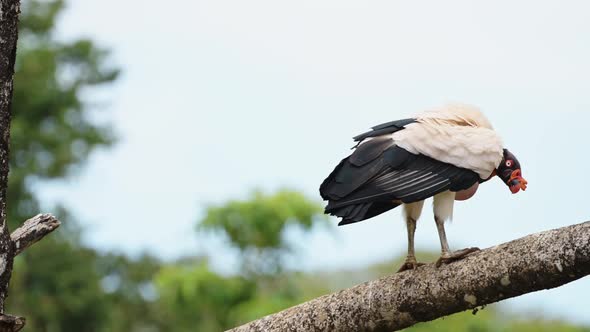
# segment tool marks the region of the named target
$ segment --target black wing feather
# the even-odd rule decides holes
[[[361,142],[365,139],[371,137],[375,137],[396,132],[403,129],[407,125],[416,122],[416,119],[410,118],[406,119],[398,120],[385,123],[372,127],[372,130],[356,136],[352,139],[357,142]]]
[[[466,189],[479,181],[479,175],[471,170],[460,168],[423,155],[415,155],[385,140],[377,138],[360,145],[358,149],[349,157],[343,160],[322,184],[320,190],[321,196],[329,202],[324,212],[344,218],[340,224],[348,224],[364,220],[385,212],[398,206],[402,203],[410,203],[422,200],[448,190],[457,191]]]
[[[377,137],[358,146],[353,154],[349,157],[349,161],[355,166],[362,166],[373,160],[378,157],[388,148],[394,145],[394,142],[392,138],[384,137]]]
[[[324,200],[335,199],[340,199],[346,196],[379,173],[383,169],[386,159],[380,157],[386,149],[392,146],[394,142],[391,138],[385,139],[377,138],[364,143],[350,156],[341,161],[331,174],[324,181],[320,187],[320,194]]]

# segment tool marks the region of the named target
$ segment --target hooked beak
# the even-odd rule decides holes
[[[513,171],[510,178],[507,183],[512,193],[515,194],[519,192],[521,190],[526,191],[528,183],[521,175],[521,171],[520,170],[516,170],[514,171]]]

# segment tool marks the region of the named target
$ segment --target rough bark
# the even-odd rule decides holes
[[[539,290],[555,288],[590,274],[590,222],[580,224],[531,235],[472,254],[462,260],[437,268],[432,263],[414,270],[396,274],[321,297],[231,330],[235,332],[266,331],[396,331],[423,322]]]
[[[7,296],[10,277],[11,277],[14,254],[15,250],[6,222],[6,196],[7,182],[9,167],[9,147],[11,110],[11,103],[13,88],[13,78],[18,32],[17,28],[18,24],[18,16],[20,12],[20,2],[17,0],[0,0],[0,313],[4,313],[4,303]]]
[[[24,327],[25,323],[25,319],[21,317],[17,317],[8,315],[4,315],[0,316],[0,332],[18,332]]]
[[[15,230],[11,235],[11,239],[15,245],[15,256],[20,254],[27,248],[38,241],[51,232],[60,226],[61,223],[53,216],[49,214],[40,214],[25,221],[22,226]]]

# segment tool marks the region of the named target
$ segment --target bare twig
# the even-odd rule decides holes
[[[14,231],[11,235],[11,239],[15,244],[15,255],[22,253],[27,248],[60,226],[60,221],[50,214],[40,214],[25,221],[23,225]]]
[[[469,309],[540,290],[558,287],[590,274],[590,222],[580,224],[535,234],[475,253],[462,260],[437,268],[432,263],[416,270],[392,275],[319,298],[258,320],[232,330],[236,332],[265,331],[393,331]]]

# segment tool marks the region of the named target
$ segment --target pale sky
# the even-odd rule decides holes
[[[166,258],[206,253],[214,254],[213,266],[220,271],[232,271],[231,253],[219,249],[219,243],[198,241],[193,229],[206,204],[244,197],[253,189],[296,188],[319,201],[318,186],[338,162],[350,152],[351,137],[376,124],[413,115],[421,110],[453,101],[477,104],[488,116],[510,149],[519,157],[530,190],[515,196],[498,180],[483,185],[474,199],[456,205],[454,222],[446,227],[451,247],[478,246],[484,248],[536,232],[588,220],[588,159],[585,143],[590,121],[590,43],[590,4],[586,1],[354,1],[332,0],[286,1],[157,1],[71,0],[59,28],[63,38],[86,36],[113,50],[113,59],[124,71],[115,87],[89,95],[92,100],[108,101],[100,117],[112,122],[121,139],[115,148],[93,154],[83,172],[65,182],[38,187],[47,201],[64,201],[86,226],[86,240],[97,248],[120,250],[133,254],[146,250]],[[291,262],[295,269],[341,268],[360,267],[406,253],[406,230],[398,210],[368,221],[339,229],[319,229],[310,234],[289,234],[302,250],[300,261]],[[507,301],[507,308],[590,323],[590,309],[581,295],[590,293],[590,280],[582,280],[568,286]],[[417,227],[417,248],[440,250],[432,213],[426,213]]]

